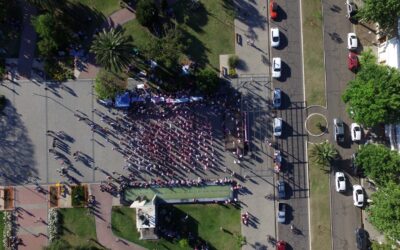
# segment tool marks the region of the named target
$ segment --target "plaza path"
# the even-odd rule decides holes
[[[31,74],[32,64],[33,63],[36,44],[37,35],[31,23],[31,18],[37,14],[37,10],[33,5],[28,4],[26,0],[21,1],[23,20],[23,27],[21,36],[19,56],[18,63],[18,74],[24,78],[30,78]]]
[[[147,249],[133,243],[123,240],[113,235],[111,227],[111,217],[112,201],[113,197],[109,193],[100,191],[100,184],[90,184],[91,194],[95,196],[97,204],[97,213],[95,217],[97,239],[100,243],[100,244],[109,249],[116,250],[143,250]],[[132,228],[132,230],[136,230],[136,228]]]
[[[19,250],[26,249],[32,250],[41,249],[48,244],[48,233],[47,229],[48,209],[47,193],[46,195],[35,190],[34,186],[17,186],[15,189],[15,201],[14,206],[16,207],[17,215],[15,223],[17,224],[17,232],[16,236],[22,240],[22,245],[17,246]]]

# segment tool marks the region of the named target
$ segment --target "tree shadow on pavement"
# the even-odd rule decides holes
[[[14,184],[20,184],[25,183],[32,177],[36,177],[38,173],[37,169],[33,167],[37,164],[34,159],[34,146],[28,134],[27,129],[24,125],[20,114],[18,114],[16,109],[8,100],[0,120],[0,168],[2,175]]]

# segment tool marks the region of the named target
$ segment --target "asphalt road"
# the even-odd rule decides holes
[[[303,91],[303,81],[301,43],[301,38],[300,5],[299,1],[289,1],[278,0],[278,20],[270,22],[270,27],[277,27],[280,31],[281,47],[271,49],[271,57],[280,57],[282,60],[282,77],[279,79],[273,79],[273,87],[282,89],[283,93],[283,104],[282,108],[276,112],[276,115],[283,118],[284,123],[283,134],[282,138],[277,139],[278,148],[282,151],[284,160],[283,171],[278,177],[285,181],[288,195],[288,199],[280,201],[289,205],[290,208],[288,212],[286,224],[280,224],[278,227],[278,239],[286,241],[292,249],[309,249],[309,230],[308,202],[309,194],[307,178],[307,169],[305,158],[305,143],[307,136],[304,129],[305,111],[305,107]],[[290,224],[294,224],[301,231],[301,235],[294,235],[290,229]]]
[[[347,46],[347,33],[353,31],[352,25],[346,17],[346,7],[343,0],[330,0],[323,1],[324,31],[325,60],[328,114],[329,127],[333,128],[333,118],[339,117],[345,122],[345,143],[339,146],[333,141],[332,128],[330,134],[330,139],[333,144],[337,146],[341,159],[334,163],[334,170],[331,175],[331,212],[333,249],[341,250],[356,249],[355,235],[354,231],[361,223],[361,211],[353,205],[352,190],[352,185],[359,183],[359,179],[351,176],[350,167],[350,158],[352,153],[356,151],[357,145],[351,143],[350,130],[351,120],[348,116],[345,110],[345,105],[342,100],[341,96],[346,87],[347,82],[354,78],[354,74],[347,69],[347,57],[348,53]],[[334,172],[343,170],[348,178],[348,191],[344,194],[340,194],[335,191]]]

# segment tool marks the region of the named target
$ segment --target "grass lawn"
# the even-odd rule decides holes
[[[187,1],[177,1],[173,8],[175,9],[176,19],[184,31],[184,35],[190,40],[188,53],[191,58],[199,64],[209,66],[219,71],[219,54],[234,54],[234,16],[229,4],[230,0],[214,0],[212,1],[201,1],[201,7],[193,11],[186,8]],[[132,35],[135,45],[140,48],[150,39],[156,39],[147,29],[142,27],[135,19],[124,25],[128,34]]]
[[[302,3],[303,31],[304,70],[305,88],[307,105],[319,105],[326,106],[325,87],[325,73],[323,47],[322,18],[322,13],[321,0],[304,0]]]
[[[312,161],[309,161],[310,198],[311,230],[311,249],[326,249],[330,248],[332,242],[331,235],[331,231],[330,202],[330,198],[329,191],[330,193],[329,180],[329,173],[323,171],[320,167],[315,165]],[[308,144],[309,149],[313,144]],[[309,150],[308,151],[309,156]]]
[[[114,12],[120,9],[119,0],[69,0],[73,2],[78,2],[88,6],[97,10],[101,12],[106,16],[108,16]]]
[[[135,189],[133,188],[126,191],[125,194],[126,199],[131,201],[135,200],[139,196],[146,196],[150,201],[156,193],[159,198],[166,200],[173,199],[192,199],[211,198],[209,199],[218,198],[227,198],[231,196],[230,185],[221,186],[217,185],[215,186],[194,187],[188,188],[183,187],[175,188],[151,188]]]
[[[61,239],[67,241],[72,247],[88,246],[101,247],[89,239],[97,239],[96,235],[95,220],[94,216],[88,214],[88,210],[85,208],[70,208],[66,209],[59,209],[60,215],[62,228]]]
[[[213,204],[209,205],[203,204],[194,204],[190,205],[173,205],[159,206],[158,211],[159,225],[172,231],[179,231],[182,238],[186,238],[189,232],[197,239],[207,243],[210,249],[227,249],[234,250],[240,248],[237,242],[237,235],[241,232],[240,210],[233,207]],[[139,240],[139,234],[136,229],[135,209],[131,209],[126,207],[114,207],[112,214],[112,225],[114,233],[118,236],[141,245],[150,249],[193,249],[193,247],[181,247],[176,240],[162,238],[157,241],[145,241]],[[188,219],[184,220],[185,215],[188,215]],[[225,231],[220,230],[221,225]],[[195,244],[193,239],[192,244]]]
[[[4,224],[4,212],[2,211],[0,211],[0,234],[1,238],[3,238]],[[4,244],[0,244],[0,250],[6,249],[4,247]]]

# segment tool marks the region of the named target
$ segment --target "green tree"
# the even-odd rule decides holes
[[[327,141],[326,141],[319,144],[314,144],[311,149],[310,152],[310,158],[318,164],[319,166],[324,167],[329,167],[332,161],[337,158],[338,154],[337,150],[335,148],[332,144]]]
[[[147,27],[151,27],[158,19],[158,9],[154,1],[155,0],[140,0],[137,5],[136,8],[136,17],[140,24]]]
[[[95,54],[96,62],[110,71],[119,72],[125,68],[130,64],[132,58],[131,54],[133,50],[132,40],[130,36],[126,36],[122,30],[111,29],[108,31],[104,29],[103,31],[96,35],[91,47],[90,51]]]
[[[207,68],[199,71],[196,75],[196,80],[198,88],[203,92],[207,94],[211,94],[216,90],[219,85],[220,80],[216,73],[216,72],[209,68]]]
[[[231,69],[232,69],[236,68],[239,62],[239,57],[236,55],[233,55],[229,56],[228,60],[228,64]]]
[[[42,38],[51,38],[56,35],[57,29],[57,21],[54,16],[48,13],[37,16],[34,16],[31,21],[32,24],[37,34]]]
[[[51,38],[46,38],[39,40],[37,44],[39,53],[40,55],[45,57],[48,58],[56,53],[56,52],[58,48],[58,44]]]
[[[399,239],[400,235],[400,187],[397,183],[389,182],[386,186],[381,188],[376,192],[372,194],[371,198],[373,202],[367,209],[369,215],[368,219],[375,227],[386,235],[395,239]]]
[[[53,12],[65,3],[65,1],[63,0],[28,0],[28,2],[43,10],[46,10],[50,12],[51,13],[55,13]]]
[[[392,30],[396,29],[397,25],[397,17],[400,16],[400,1],[396,0],[364,0],[362,7],[358,12],[357,17],[364,21],[371,22],[377,22],[382,30],[385,32],[389,32]]]
[[[366,175],[372,179],[379,185],[384,185],[388,182],[391,181],[399,183],[400,171],[400,155],[396,152],[391,150],[384,145],[376,144],[368,144],[363,146],[362,146],[357,155],[356,160],[356,164],[361,167]]]
[[[347,88],[342,96],[343,101],[346,103],[348,111],[355,121],[364,125],[367,127],[372,127],[381,123],[396,123],[400,121],[400,72],[396,69],[387,66],[375,64],[376,59],[370,52],[362,53],[361,64],[361,68],[354,80],[350,81]]]
[[[97,95],[100,99],[109,99],[114,98],[117,94],[122,92],[126,89],[127,81],[126,77],[118,75],[115,73],[107,71],[103,69],[97,74],[94,88]]]

